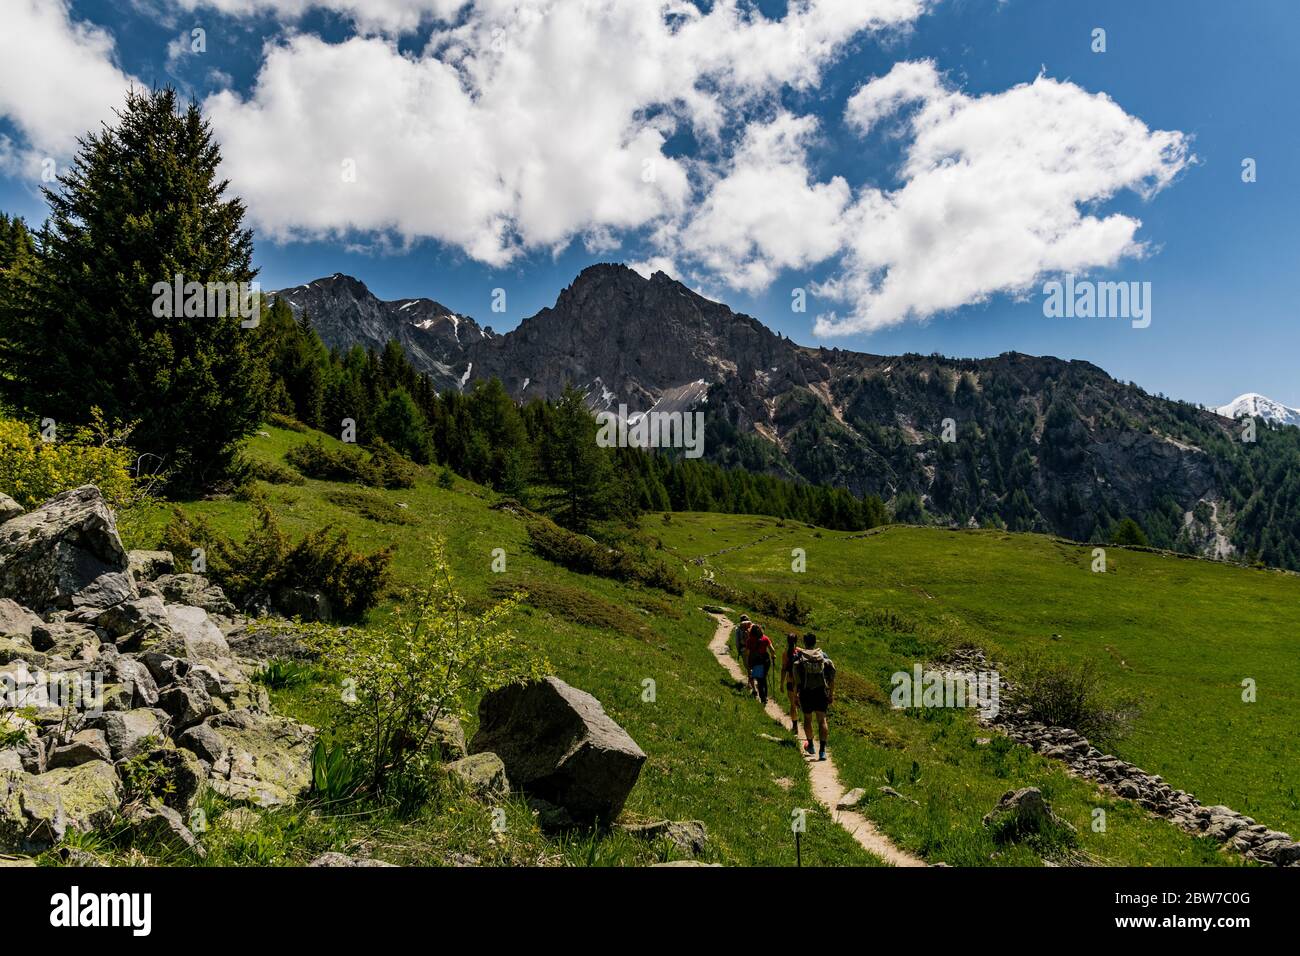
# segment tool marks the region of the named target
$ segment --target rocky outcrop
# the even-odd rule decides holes
[[[513,685],[485,695],[479,705],[479,727],[470,744],[471,753],[493,752],[502,759],[511,784],[567,810],[579,823],[614,822],[638,778],[646,756],[628,734],[606,714],[597,698],[554,677],[523,685]]]
[[[97,488],[88,485],[60,494],[36,510],[0,524],[0,598],[9,598],[37,613],[68,609],[106,608],[136,596],[136,588],[129,571],[128,557],[117,533],[114,516]]]
[[[230,798],[261,806],[289,803],[309,785],[312,729],[270,713],[265,688],[251,681],[256,665],[239,657],[226,640],[221,626],[245,633],[247,626],[221,591],[200,575],[172,573],[174,562],[165,552],[125,552],[111,512],[94,486],[88,486],[57,496],[35,510],[9,518],[0,528],[0,687],[7,710],[0,711],[9,744],[0,754],[0,852],[36,853],[58,843],[71,831],[125,825],[141,840],[203,856],[201,842],[183,823],[205,785]],[[126,762],[155,782],[155,789],[123,805]]]

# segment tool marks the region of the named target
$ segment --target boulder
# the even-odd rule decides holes
[[[488,752],[479,752],[452,762],[446,765],[446,770],[468,787],[475,796],[488,800],[503,798],[509,795],[510,787],[504,763],[498,755]]]
[[[460,721],[454,715],[444,714],[435,721],[430,735],[431,743],[437,749],[444,760],[456,760],[464,757],[468,754],[465,733]]]
[[[62,840],[69,829],[86,832],[110,823],[122,803],[122,785],[111,765],[103,761],[93,761],[76,766],[54,769],[41,774],[24,774],[20,776],[0,776],[0,851],[30,853],[45,850]]]
[[[98,631],[84,624],[65,622],[39,623],[32,629],[32,643],[36,650],[58,657],[67,658],[86,658],[100,647],[101,639]]]
[[[193,662],[229,658],[232,652],[221,631],[202,608],[168,603],[165,607],[168,625],[181,646],[171,647],[172,641],[164,641],[154,646],[162,650],[178,653]]]
[[[9,598],[0,598],[0,638],[19,638],[31,642],[33,627],[40,627],[43,623],[40,617]]]
[[[115,711],[106,713],[103,718],[103,728],[114,760],[130,759],[152,748],[167,737],[165,728],[156,711],[149,709],[140,708],[121,712]]]
[[[0,492],[0,525],[23,514],[25,510],[13,498],[6,494]]]
[[[152,582],[167,602],[201,608],[209,613],[228,617],[236,614],[236,608],[227,598],[221,588],[212,584],[206,577],[191,573],[161,575]]]
[[[91,622],[95,626],[120,643],[126,643],[120,640],[134,635],[136,644],[145,639],[155,640],[167,636],[171,631],[169,615],[160,597],[146,596],[120,603],[99,613]]]
[[[628,833],[641,839],[651,841],[662,838],[672,843],[678,851],[693,857],[701,855],[707,850],[708,836],[706,825],[701,821],[660,821],[652,823],[629,825],[622,827]]]
[[[167,551],[133,550],[128,553],[128,563],[130,571],[138,584],[142,582],[152,582],[163,575],[173,573],[175,569],[175,558]]]
[[[479,705],[479,727],[470,745],[471,753],[493,752],[501,757],[511,784],[567,809],[579,822],[614,821],[636,782],[646,755],[625,731],[606,714],[599,700],[553,676],[529,684],[513,685],[485,695]]]
[[[65,743],[56,744],[47,756],[46,769],[55,769],[66,766],[75,766],[93,761],[112,762],[112,754],[104,731],[99,729],[87,728],[75,732]]]
[[[286,617],[295,618],[310,622],[330,621],[333,617],[332,605],[327,596],[320,591],[297,588],[283,588],[277,594],[274,602],[276,610]]]
[[[159,693],[158,706],[170,715],[173,727],[182,730],[191,727],[217,712],[212,699],[202,682],[197,676],[192,673],[181,680],[167,687]]]
[[[136,842],[159,844],[174,850],[188,852],[203,860],[206,856],[206,850],[185,823],[177,811],[167,806],[154,806],[135,809],[126,817]]]
[[[311,784],[311,751],[315,731],[290,719],[240,710],[213,716],[181,733],[177,739],[178,745],[193,751],[210,765],[209,780],[215,790],[226,797],[264,807],[290,803]]]
[[[268,662],[274,660],[292,660],[302,662],[313,662],[320,658],[320,652],[303,641],[299,635],[275,629],[239,625],[225,634],[232,654],[240,658],[260,662]]]
[[[45,661],[45,655],[35,652],[30,642],[25,639],[17,637],[6,637],[0,636],[0,664],[8,664],[18,661],[25,661],[41,666]]]
[[[61,609],[106,608],[137,595],[129,570],[127,555],[119,537],[112,512],[97,488],[88,484],[56,496],[36,510],[11,519],[0,525],[0,597],[7,597],[40,613]]]
[[[1005,792],[994,809],[983,817],[983,824],[993,830],[996,838],[1003,840],[1013,840],[1037,834],[1043,834],[1062,828],[1072,831],[1072,826],[1056,817],[1038,788],[1030,787]]]

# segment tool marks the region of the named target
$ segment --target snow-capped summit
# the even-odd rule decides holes
[[[1248,393],[1240,396],[1230,403],[1213,409],[1219,414],[1233,419],[1244,416],[1257,417],[1270,422],[1300,426],[1300,410],[1282,404],[1257,393]]]

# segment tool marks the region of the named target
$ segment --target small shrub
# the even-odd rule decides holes
[[[455,475],[449,467],[444,466],[438,474],[437,483],[439,487],[445,490],[450,490],[454,489],[456,481]]]
[[[96,410],[92,426],[77,429],[58,441],[45,442],[35,427],[24,422],[0,418],[0,491],[9,495],[26,508],[36,507],[59,493],[86,484],[95,484],[109,503],[118,509],[132,503],[136,489],[130,471],[135,466],[135,455],[125,443],[130,428],[112,431],[101,421]]]
[[[527,530],[533,549],[540,557],[574,571],[637,583],[663,590],[675,595],[685,594],[685,583],[681,575],[662,561],[640,559],[627,550],[610,548],[584,536],[568,531],[546,518],[535,515],[527,524]]]
[[[358,619],[377,604],[388,581],[392,546],[365,556],[349,546],[347,533],[326,526],[312,532],[295,545],[290,543],[264,499],[257,499],[258,523],[241,543],[213,529],[202,517],[191,518],[177,508],[163,534],[162,546],[176,554],[190,554],[197,547],[205,550],[208,574],[238,603],[247,604],[251,599],[288,587],[322,591],[342,619]]]
[[[273,412],[268,415],[267,419],[268,423],[274,426],[299,433],[307,433],[311,431],[309,427],[300,421],[290,416],[277,412]]]
[[[254,681],[272,689],[282,689],[303,686],[311,682],[316,678],[318,671],[314,666],[298,661],[281,659],[270,661],[253,675]]]
[[[1126,735],[1137,715],[1136,702],[1107,693],[1096,665],[1091,660],[1075,663],[1052,659],[1041,653],[1031,653],[1010,666],[1012,707],[1028,707],[1027,720],[1073,729],[1098,745],[1112,743]]]
[[[303,485],[305,481],[303,475],[289,467],[273,462],[257,459],[249,459],[248,464],[248,473],[250,478],[280,485]]]
[[[762,590],[744,590],[713,579],[706,579],[701,582],[701,586],[704,591],[723,603],[736,604],[770,617],[780,619],[791,625],[803,626],[808,623],[812,610],[810,606],[800,600],[797,595],[787,598]]]
[[[428,585],[397,606],[390,621],[380,627],[347,630],[318,629],[327,668],[350,676],[355,683],[356,703],[341,710],[337,736],[360,767],[365,786],[373,795],[395,799],[414,787],[410,772],[427,754],[435,723],[445,714],[463,715],[480,694],[517,682],[540,678],[549,667],[528,642],[518,640],[507,624],[517,605],[517,598],[507,599],[478,614],[471,613],[455,586],[442,543],[436,540],[431,547],[431,573]]]
[[[399,525],[413,524],[414,520],[407,512],[378,494],[357,489],[340,489],[328,492],[325,496],[327,500],[334,504],[352,511],[364,518],[380,523]]]
[[[304,443],[293,448],[285,455],[286,461],[306,476],[320,480],[350,482],[380,488],[413,488],[418,470],[414,464],[402,456],[381,439],[375,439],[369,458],[360,450],[346,447],[335,449],[328,448],[320,440]]]

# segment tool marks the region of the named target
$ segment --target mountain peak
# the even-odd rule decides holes
[[[1261,418],[1267,421],[1289,425],[1300,426],[1300,409],[1292,408],[1258,393],[1244,393],[1228,404],[1213,409],[1219,414],[1234,419],[1245,416]]]

